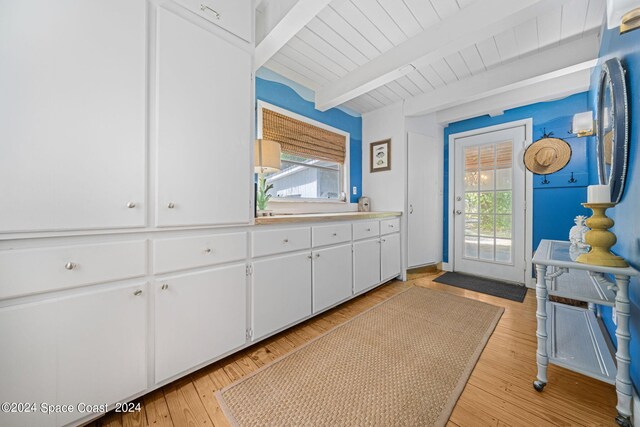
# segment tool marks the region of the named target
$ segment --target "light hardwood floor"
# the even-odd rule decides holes
[[[320,334],[348,320],[359,313],[413,285],[435,289],[504,307],[505,311],[475,368],[450,418],[449,426],[529,426],[614,425],[616,397],[614,387],[555,366],[550,366],[548,374],[549,383],[542,394],[534,391],[531,385],[536,373],[535,355],[536,347],[535,293],[530,289],[524,302],[519,303],[440,284],[432,281],[439,273],[416,274],[406,283],[394,281],[245,350],[213,364],[147,395],[139,399],[143,408],[142,412],[125,415],[110,413],[93,423],[98,426],[228,426],[227,421],[217,403],[214,392],[260,367],[274,359],[291,351]]]

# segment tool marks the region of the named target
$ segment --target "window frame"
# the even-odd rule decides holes
[[[262,138],[263,120],[263,110],[264,108],[290,117],[309,124],[341,135],[345,137],[345,157],[344,162],[340,167],[340,175],[341,187],[340,192],[346,193],[346,200],[323,198],[300,198],[272,197],[268,203],[284,203],[307,202],[329,203],[348,204],[350,201],[350,139],[349,133],[331,126],[282,108],[261,100],[257,100],[257,107],[256,111],[257,117],[257,122],[256,131],[258,139]]]

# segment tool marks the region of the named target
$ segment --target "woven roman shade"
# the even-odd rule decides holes
[[[344,163],[346,150],[346,140],[345,136],[326,130],[268,109],[263,108],[262,137],[280,143],[282,152],[288,154],[340,163]]]

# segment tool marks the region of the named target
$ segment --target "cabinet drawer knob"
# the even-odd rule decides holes
[[[142,295],[143,291],[139,289],[135,291],[134,292],[134,296],[138,296]]]
[[[212,249],[208,248],[207,247],[204,251],[205,254],[210,254],[212,253]]]
[[[287,238],[286,237],[283,241],[284,245],[285,244],[289,243],[289,239]]]
[[[366,230],[367,232],[371,232],[371,228],[367,228]]]
[[[169,202],[167,206],[169,209],[173,209],[175,208],[175,204],[173,202]]]
[[[67,262],[65,265],[65,269],[70,270],[72,270],[76,268],[77,266],[75,263],[71,262]]]
[[[133,202],[128,202],[127,204],[127,208],[131,209],[136,207],[136,204]]]
[[[167,290],[169,287],[169,285],[165,283],[166,284],[162,284],[161,289],[163,290]]]
[[[387,225],[391,228],[394,228],[394,225],[392,224]]]
[[[332,236],[335,237],[337,236],[337,233],[333,233]]]
[[[204,4],[201,4],[200,8],[203,12],[207,10],[211,11],[214,14],[215,18],[219,20],[221,16],[220,13],[208,6]]]

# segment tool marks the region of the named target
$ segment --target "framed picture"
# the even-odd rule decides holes
[[[387,139],[381,141],[370,143],[370,172],[374,172],[387,171],[391,169],[391,139]]]

